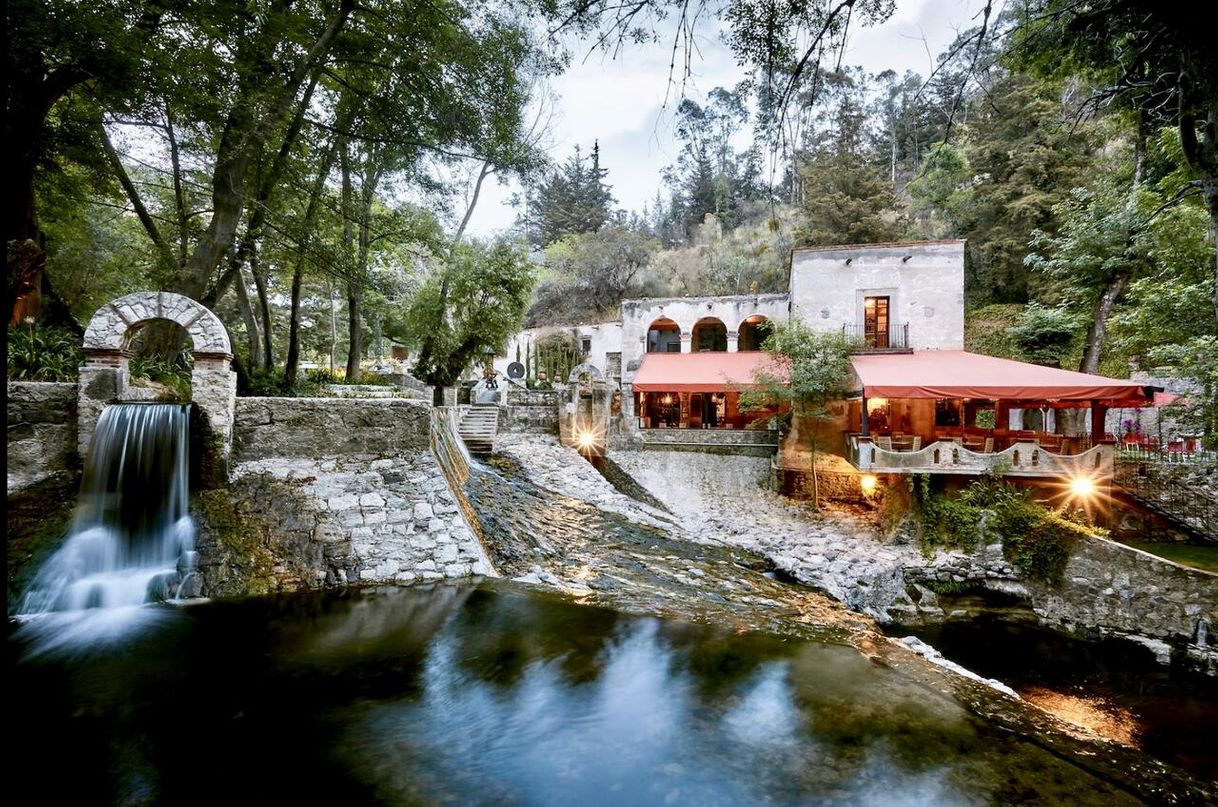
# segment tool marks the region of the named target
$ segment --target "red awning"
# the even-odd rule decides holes
[[[924,350],[906,354],[882,354],[853,356],[852,361],[866,397],[901,398],[958,398],[990,400],[1059,401],[1099,401],[1113,405],[1131,406],[1151,401],[1150,391],[1137,382],[1109,378],[955,350]]]
[[[762,352],[703,352],[699,353],[650,353],[645,355],[633,381],[632,387],[635,392],[719,392],[731,389],[754,386],[754,370],[761,367],[778,374],[769,354]]]

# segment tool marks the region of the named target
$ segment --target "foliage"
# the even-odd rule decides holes
[[[406,314],[410,334],[421,347],[415,376],[430,385],[451,386],[488,348],[498,353],[511,336],[519,330],[535,284],[534,269],[521,245],[502,240],[489,244],[458,245],[446,261],[437,266],[415,296]]]
[[[594,143],[590,158],[585,159],[577,144],[573,154],[562,167],[549,173],[529,193],[526,202],[526,219],[523,223],[529,242],[537,246],[547,246],[566,236],[596,232],[610,220],[614,200],[606,183],[607,169],[600,167],[599,143]]]
[[[17,326],[10,326],[7,335],[7,370],[9,379],[28,381],[71,381],[76,379],[83,360],[79,337],[64,328],[40,327],[31,321]]]
[[[563,236],[545,249],[547,265],[551,275],[539,288],[526,320],[530,326],[600,320],[617,317],[621,299],[640,288],[638,278],[648,265],[658,245],[653,239],[618,224],[610,224],[594,232]]]
[[[1021,324],[1024,306],[1016,304],[991,304],[966,312],[965,322],[964,348],[971,352],[1004,358],[1019,359],[1024,356],[1010,331]]]
[[[819,496],[816,462],[820,425],[831,418],[828,403],[847,397],[853,373],[848,342],[840,333],[814,331],[799,320],[793,319],[773,324],[763,342],[762,349],[770,355],[771,361],[754,369],[753,387],[740,393],[740,408],[745,411],[776,409],[789,411],[799,424],[811,424],[810,459],[813,482],[813,505],[819,508]]]
[[[1062,307],[1052,308],[1035,303],[1031,303],[1021,311],[1020,324],[1007,329],[1007,333],[1013,340],[1019,351],[1019,358],[1038,364],[1060,367],[1064,357],[1072,352],[1079,338],[1081,322],[1077,313]]]
[[[191,383],[193,367],[193,354],[188,350],[184,350],[171,359],[166,360],[156,356],[134,355],[129,362],[130,377],[136,384],[142,378],[164,386],[169,389],[174,400],[189,400],[191,396]]]
[[[1035,501],[1031,490],[992,478],[975,481],[953,498],[942,492],[935,491],[928,475],[914,475],[907,480],[908,496],[893,496],[895,504],[889,519],[895,523],[904,511],[915,520],[924,554],[932,554],[936,547],[955,548],[972,551],[979,541],[1001,539],[1005,558],[1016,567],[1025,578],[1053,585],[1059,583],[1076,541],[1091,535],[1102,534],[1102,530],[1080,523],[1069,513],[1051,511]]]

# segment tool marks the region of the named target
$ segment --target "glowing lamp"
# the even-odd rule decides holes
[[[860,486],[863,493],[868,496],[872,495],[877,488],[878,480],[876,476],[872,474],[865,474],[860,479]]]
[[[595,435],[590,431],[581,431],[576,436],[576,442],[580,449],[587,450],[591,448],[596,444]]]

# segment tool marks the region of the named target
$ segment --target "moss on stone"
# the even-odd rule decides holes
[[[208,595],[215,596],[263,595],[275,591],[274,558],[263,537],[263,530],[243,519],[235,506],[232,494],[226,490],[203,490],[195,496],[195,507],[201,529],[200,547],[205,565],[216,571],[208,575]]]
[[[59,474],[7,498],[6,507],[6,533],[8,604],[10,614],[14,611],[31,580],[48,557],[61,546],[70,528],[79,486],[79,476],[75,474]]]

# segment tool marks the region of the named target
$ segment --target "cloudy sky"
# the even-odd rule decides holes
[[[668,83],[671,45],[629,46],[616,60],[596,52],[584,59],[587,49],[575,49],[576,57],[567,73],[551,79],[550,85],[556,97],[550,153],[555,162],[566,160],[577,143],[586,150],[599,139],[602,166],[609,169],[608,179],[619,207],[636,211],[655,197],[663,168],[674,161],[678,150],[673,137],[673,112],[678,91]],[[973,18],[982,4],[979,0],[898,0],[896,14],[883,26],[853,29],[843,63],[863,65],[870,73],[890,69],[902,73],[908,69],[926,75],[933,68],[934,58],[955,38],[957,31],[975,24]],[[745,76],[726,47],[706,25],[684,93],[696,99],[717,86],[732,87]],[[469,228],[472,235],[488,235],[511,225],[517,213],[507,202],[515,187],[496,184],[485,186]]]

